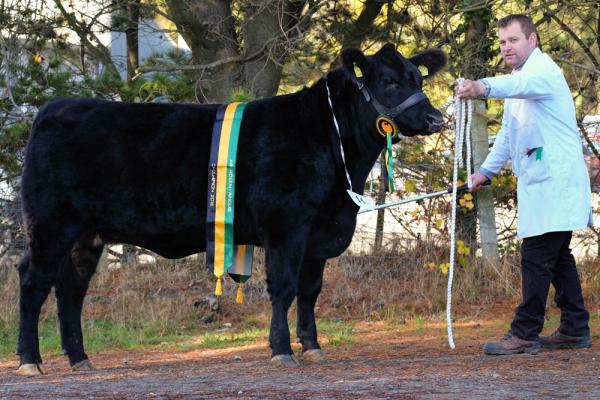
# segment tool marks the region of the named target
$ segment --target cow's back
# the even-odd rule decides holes
[[[44,218],[76,222],[85,230],[103,232],[108,241],[136,242],[135,237],[142,239],[195,231],[205,219],[208,155],[213,121],[217,105],[157,104],[137,104],[101,101],[92,99],[56,99],[41,109],[33,125],[26,153],[22,186],[23,208],[26,221],[37,223],[49,223]]]
[[[103,241],[135,244],[150,249],[168,257],[179,257],[204,250],[208,164],[212,131],[218,105],[200,105],[151,103],[137,104],[101,101],[92,99],[57,99],[43,107],[34,123],[27,148],[22,189],[25,220],[40,224],[50,224],[59,219],[86,232],[99,233]],[[333,161],[331,110],[321,106],[326,100],[319,91],[304,91],[297,94],[255,101],[248,105],[241,128],[238,152],[234,233],[236,243],[261,245],[266,241],[277,240],[304,226],[313,233],[309,252],[324,256],[335,256],[346,247],[352,235],[355,219],[355,206],[346,199],[343,171]]]

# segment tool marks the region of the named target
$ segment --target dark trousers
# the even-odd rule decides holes
[[[569,247],[572,235],[571,231],[565,232],[552,232],[533,237],[525,238],[522,243],[521,254],[522,282],[523,301],[517,308],[515,316],[511,326],[511,334],[525,340],[536,340],[543,327],[545,309],[550,283],[554,286],[556,294],[554,299],[557,305],[561,310],[560,333],[571,336],[589,336],[589,315],[585,308],[579,279],[574,258]]]

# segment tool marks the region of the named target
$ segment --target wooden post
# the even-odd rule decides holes
[[[374,244],[373,249],[375,254],[376,253],[380,252],[382,248],[383,238],[384,225],[385,213],[385,209],[378,209],[377,212],[376,228]],[[385,203],[386,195],[385,184],[386,186],[385,177],[385,159],[382,153],[380,157],[380,166],[379,187],[377,195],[377,204],[381,204]]]
[[[496,265],[499,260],[497,235],[496,230],[494,200],[490,188],[485,188],[476,192],[477,200],[477,211],[479,220],[480,236],[482,251],[482,255],[485,262],[490,262]],[[472,152],[474,171],[477,171],[485,159],[489,151],[487,128],[486,106],[484,100],[473,100],[473,113],[471,127],[471,134]]]

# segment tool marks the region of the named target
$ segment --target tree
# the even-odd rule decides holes
[[[492,10],[484,5],[478,9],[465,13],[465,20],[466,28],[464,44],[464,63],[461,69],[465,75],[472,79],[481,79],[489,74],[489,66],[494,57],[492,50],[492,41],[493,33],[490,26],[492,19]],[[460,232],[463,239],[474,251],[476,242],[476,219],[478,215],[483,257],[487,262],[498,263],[498,244],[496,230],[494,202],[491,191],[484,190],[477,193],[477,205],[476,212],[462,214],[463,218],[459,219],[461,227]],[[471,126],[474,171],[480,167],[488,153],[488,134],[485,102],[481,100],[473,100],[473,112]]]
[[[239,87],[246,87],[257,97],[274,95],[277,91],[281,77],[283,65],[310,24],[311,7],[308,0],[257,0],[241,2],[210,0],[166,0],[168,14],[192,50],[192,62],[196,65],[199,94],[198,99],[204,102],[225,101],[233,90]]]

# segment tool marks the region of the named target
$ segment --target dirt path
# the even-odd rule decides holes
[[[360,324],[355,329],[353,343],[336,346],[325,346],[328,362],[318,366],[305,365],[293,370],[276,369],[268,363],[270,353],[265,343],[226,349],[179,352],[156,351],[91,355],[91,360],[98,370],[90,373],[69,373],[66,358],[49,358],[44,363],[50,374],[42,377],[22,378],[14,375],[15,361],[0,361],[0,399],[265,399],[464,399],[560,399],[600,399],[600,343],[596,337],[596,347],[588,350],[543,352],[537,355],[521,355],[506,357],[485,356],[480,352],[486,336],[496,335],[484,324],[471,322],[455,328],[457,348],[451,351],[445,343],[443,324],[411,330],[389,327],[380,323]]]

